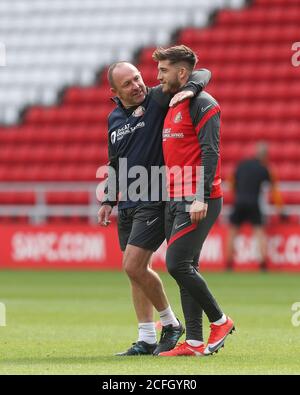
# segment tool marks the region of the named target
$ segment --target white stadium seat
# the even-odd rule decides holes
[[[103,66],[120,59],[131,60],[137,48],[144,46],[164,45],[168,43],[173,32],[180,28],[193,25],[202,27],[207,23],[210,15],[215,9],[227,7],[243,7],[245,0],[156,0],[149,2],[141,0],[12,0],[0,0],[0,43],[4,44],[6,49],[6,67],[0,67],[0,123],[7,124],[16,122],[18,115],[24,107],[35,103],[48,104],[54,103],[61,89],[72,84],[91,85],[97,73]]]

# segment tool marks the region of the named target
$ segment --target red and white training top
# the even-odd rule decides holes
[[[180,104],[173,108],[170,108],[164,121],[163,138],[163,149],[165,164],[168,169],[167,174],[167,187],[170,198],[180,197],[195,196],[199,201],[222,197],[220,166],[220,107],[214,98],[206,92],[201,92],[195,97]]]

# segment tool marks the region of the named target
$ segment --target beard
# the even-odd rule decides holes
[[[165,88],[166,88],[166,92],[172,93],[173,94],[178,92],[181,87],[181,85],[178,78],[177,77],[175,81],[175,79],[172,81],[168,82]]]

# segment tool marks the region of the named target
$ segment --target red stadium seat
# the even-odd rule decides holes
[[[69,103],[74,104],[78,103],[85,104],[97,104],[106,102],[110,104],[110,100],[113,95],[107,87],[106,89],[101,86],[97,87],[87,87],[89,88],[74,87],[67,90],[64,96],[63,101],[65,103]]]
[[[89,194],[86,192],[79,192],[73,191],[71,192],[50,192],[46,194],[46,202],[49,204],[56,204],[63,205],[68,204],[85,205],[89,203]]]
[[[152,58],[152,55],[156,48],[157,47],[152,47],[150,48],[146,48],[142,50],[139,56],[139,66],[145,64],[151,64],[151,63],[155,64]]]
[[[238,161],[253,154],[256,141],[263,140],[269,143],[271,162],[278,179],[282,181],[300,181],[300,90],[299,69],[291,65],[292,43],[300,40],[300,13],[299,0],[256,0],[248,8],[232,10],[221,10],[216,14],[215,23],[203,29],[193,28],[184,29],[178,33],[178,42],[192,47],[199,56],[199,67],[206,67],[212,71],[212,80],[207,89],[220,103],[222,118],[221,140],[222,166],[222,177],[226,180],[232,175]],[[96,85],[87,87],[74,86],[66,89],[59,105],[49,107],[33,106],[24,113],[23,122],[19,125],[0,128],[0,181],[96,181],[96,172],[98,167],[107,163],[107,117],[114,106],[110,99],[111,95],[105,69]],[[151,57],[156,47],[148,47],[140,52],[138,67],[146,84],[150,86],[157,85],[157,65]],[[51,204],[88,204],[89,195],[85,193],[54,192],[47,194],[47,202]],[[31,193],[20,196],[3,191],[0,195],[0,204],[7,204],[11,201],[22,204],[34,204],[35,196]],[[283,196],[289,204],[299,204],[299,194]],[[64,218],[54,216],[50,221],[82,221],[82,217]],[[232,204],[232,195],[225,193],[225,203]]]
[[[210,43],[211,46],[221,45],[226,45],[226,49],[231,44],[241,45],[250,44],[260,45],[261,44],[272,44],[275,42],[282,44],[288,43],[296,41],[300,32],[300,28],[298,22],[293,25],[283,26],[263,26],[265,25],[249,26],[246,30],[244,25],[237,26],[233,26],[229,29],[227,26],[217,26],[214,30],[208,29],[185,29],[179,36],[179,41],[184,42],[191,46],[201,46]]]
[[[102,105],[84,105],[66,104],[60,107],[55,107],[47,109],[45,108],[33,108],[26,113],[25,118],[25,123],[30,124],[36,123],[37,124],[66,123],[75,124],[78,122],[84,122],[88,124],[91,122],[98,122],[106,118],[109,112],[111,111],[112,106],[109,102],[106,106]]]
[[[0,204],[14,205],[15,204],[30,205],[34,205],[36,202],[35,193],[33,192],[25,192],[27,191],[22,192],[0,191]]]
[[[299,180],[300,168],[300,164],[295,164],[288,161],[279,163],[277,161],[272,163],[272,167],[274,168],[274,171],[278,179],[284,181],[297,181]]]
[[[230,28],[234,26],[246,26],[248,27],[252,25],[261,26],[269,26],[267,25],[276,26],[279,24],[285,24],[298,23],[300,15],[300,11],[297,3],[293,5],[289,4],[289,6],[285,5],[284,7],[272,4],[272,7],[269,7],[267,13],[265,7],[254,7],[247,9],[234,12],[230,10],[222,10],[218,13],[216,21],[217,25],[224,26],[230,26]]]
[[[298,191],[294,191],[291,190],[287,191],[281,192],[283,201],[286,206],[286,204],[293,205],[300,205],[300,192]],[[271,198],[271,195],[270,197],[270,202],[273,203],[274,203]]]
[[[30,222],[29,217],[25,215],[20,215],[16,216],[0,216],[0,223],[3,224],[26,224]]]

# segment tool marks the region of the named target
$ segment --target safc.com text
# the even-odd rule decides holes
[[[74,233],[66,232],[61,235],[55,232],[40,232],[36,233],[30,232],[18,232],[13,235],[12,242],[12,256],[15,261],[23,261],[30,260],[37,261],[46,260],[50,262],[57,261],[59,260],[64,262],[75,261],[79,262],[87,260],[102,260],[106,259],[106,255],[105,240],[101,234],[93,234],[77,232]]]
[[[283,263],[287,263],[293,265],[299,265],[300,259],[300,236],[296,234],[292,234],[286,238],[280,235],[270,236],[268,242],[268,255],[274,264],[278,264],[279,265]]]

